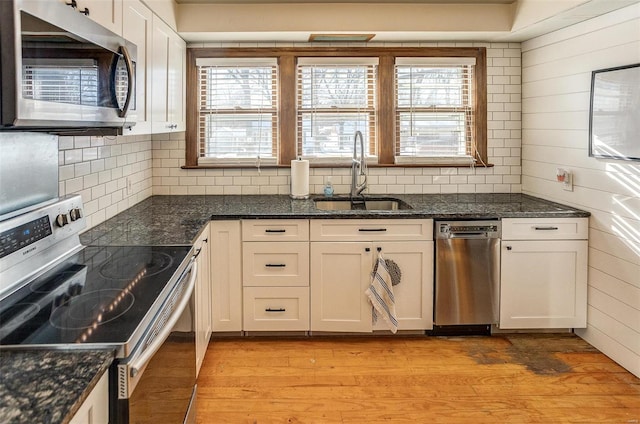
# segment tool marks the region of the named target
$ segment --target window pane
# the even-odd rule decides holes
[[[301,105],[303,109],[318,108],[366,108],[368,104],[368,67],[313,67],[302,67],[301,72]]]
[[[371,154],[369,151],[369,144],[365,141],[369,139],[369,114],[347,113],[302,113],[301,122],[302,140],[303,138],[302,151],[303,156],[320,156],[343,157],[351,157],[353,152],[353,141],[355,133],[358,129],[362,132],[365,143],[365,150],[367,157]]]
[[[333,65],[315,64],[317,65],[300,65],[298,73],[298,153],[306,157],[321,157],[328,158],[351,157],[353,150],[353,139],[357,129],[362,132],[365,143],[365,149],[368,156],[375,156],[375,90],[376,82],[375,75],[376,67],[372,65],[359,65],[355,64]]]
[[[271,158],[275,156],[275,152],[272,148],[273,143],[272,136],[272,114],[228,114],[220,115],[212,114],[204,116],[204,125],[205,157],[226,158],[255,158],[259,156],[263,158]]]
[[[448,114],[438,113],[407,113],[399,113],[400,145],[399,156],[454,156],[467,155],[465,131],[465,113],[452,113]]]
[[[463,68],[458,67],[444,68],[433,68],[398,66],[397,71],[397,97],[398,107],[403,108],[413,107],[417,108],[446,106],[451,107],[462,107],[465,103],[465,99],[469,100],[469,96],[464,92],[468,89],[466,84],[467,76]]]
[[[203,107],[207,109],[230,109],[239,108],[250,109],[271,108],[273,104],[274,82],[273,77],[274,71],[271,67],[261,68],[212,67],[206,69],[206,94]]]
[[[277,71],[275,67],[261,65],[257,66],[228,66],[200,66],[200,157],[219,159],[254,159],[259,156],[263,159],[275,159],[277,155],[276,141],[277,127]]]

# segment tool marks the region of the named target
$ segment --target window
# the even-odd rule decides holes
[[[365,141],[369,140],[365,148],[368,157],[375,157],[376,98],[375,94],[377,58],[300,58],[298,62],[297,83],[297,155],[320,162],[329,160],[334,163],[337,158],[351,158],[353,151],[353,139],[356,131],[361,131]]]
[[[187,53],[187,102],[186,167],[289,166],[292,159],[302,156],[319,166],[343,166],[350,163],[355,132],[362,131],[369,164],[377,166],[454,166],[487,165],[487,124],[486,49],[482,47],[409,47],[379,48],[292,47],[288,48],[188,48]]]
[[[431,160],[452,163],[469,163],[473,162],[475,145],[473,135],[474,119],[473,78],[474,58],[401,58],[396,58],[395,74],[396,86],[396,134],[395,157],[396,163],[424,162]]]
[[[264,58],[247,58],[240,60],[200,58],[196,62],[199,78],[199,110],[198,125],[199,153],[198,164],[217,163],[253,163],[276,164],[278,132],[277,73],[276,59]]]

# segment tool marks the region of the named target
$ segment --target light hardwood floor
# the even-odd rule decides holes
[[[364,337],[262,338],[212,339],[198,382],[198,424],[235,423],[475,423],[640,423],[640,380],[619,366],[578,337],[567,335],[527,335],[480,337]]]

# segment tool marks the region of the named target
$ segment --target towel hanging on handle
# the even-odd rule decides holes
[[[365,292],[369,299],[372,305],[373,324],[377,322],[378,314],[382,317],[387,324],[391,332],[395,334],[397,331],[398,323],[395,310],[395,301],[393,291],[392,279],[382,254],[379,251],[376,265],[372,277],[371,284]]]

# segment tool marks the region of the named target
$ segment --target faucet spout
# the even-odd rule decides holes
[[[367,187],[366,159],[365,155],[363,135],[362,135],[361,131],[356,131],[354,136],[353,147],[353,151],[351,171],[351,185],[350,196],[352,201],[357,197],[362,197],[361,201],[364,200],[363,192]],[[360,156],[358,159],[357,149],[359,143],[360,149]]]

